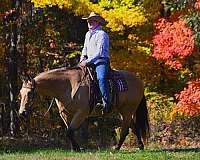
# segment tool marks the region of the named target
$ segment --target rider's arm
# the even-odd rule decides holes
[[[88,37],[88,33],[86,33],[84,44],[84,46],[82,50],[82,53],[80,58],[80,62],[81,62],[86,59],[87,55],[87,43],[86,45]]]

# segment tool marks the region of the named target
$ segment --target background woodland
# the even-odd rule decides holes
[[[32,116],[29,123],[29,129],[23,127],[15,114],[19,106],[19,98],[18,96],[21,85],[20,75],[26,75],[34,76],[39,73],[53,68],[74,66],[78,64],[85,35],[87,31],[87,25],[85,21],[81,20],[81,17],[95,11],[105,18],[106,23],[103,27],[108,33],[110,37],[110,44],[111,66],[114,69],[120,69],[132,71],[144,81],[145,85],[145,94],[147,98],[151,127],[151,137],[149,141],[149,146],[180,147],[200,147],[200,141],[200,67],[200,0],[194,0],[86,0],[25,0],[21,1],[15,0],[1,0],[0,11],[1,16],[0,33],[0,118],[0,136],[7,136],[14,134],[19,135],[27,140],[27,134],[31,142],[38,144],[31,137],[37,137],[41,140],[48,140],[49,143],[62,144],[62,140],[65,140],[65,133],[64,125],[59,117],[55,104],[44,118],[44,115],[52,101],[47,97],[40,97],[34,108]],[[77,135],[82,142],[83,146],[100,147],[112,146],[118,140],[119,132],[119,117],[116,115],[107,119],[97,118],[89,118],[80,129]],[[10,107],[9,86],[9,81],[14,81],[15,98],[16,108]],[[134,137],[130,130],[130,134],[126,141],[124,147],[130,147],[134,146]],[[14,122],[14,133],[9,132],[13,126],[9,123]],[[13,53],[11,48],[15,41],[16,47]],[[13,38],[13,33],[17,33],[17,37]],[[18,2],[18,8],[16,8],[16,2]],[[11,61],[14,66],[10,67]]]

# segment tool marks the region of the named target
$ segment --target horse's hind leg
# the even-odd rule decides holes
[[[150,127],[149,126],[148,111],[146,103],[146,99],[144,95],[140,103],[140,104],[137,109],[135,116],[135,118],[131,120],[133,121],[131,122],[133,126],[131,127],[133,131],[137,137],[138,141],[138,146],[140,150],[143,150],[144,149],[144,145],[143,142],[147,142],[150,135],[149,136],[149,131]],[[143,141],[141,139],[142,137]]]
[[[138,148],[141,150],[144,150],[144,143],[143,145],[141,134],[139,129],[135,123],[133,118],[132,120],[131,125],[132,132],[136,135],[137,139]]]
[[[121,126],[120,138],[119,142],[116,148],[114,149],[119,150],[120,149],[122,145],[125,140],[126,137],[129,133],[129,129],[131,121],[131,116],[123,116],[122,127]]]

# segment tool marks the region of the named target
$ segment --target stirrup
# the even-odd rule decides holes
[[[112,111],[112,110],[111,106],[107,105],[103,106],[104,107],[100,110],[104,113],[111,113]]]
[[[96,106],[98,109],[99,107],[101,111],[104,107],[104,105],[103,104],[99,102],[99,103],[96,104]]]

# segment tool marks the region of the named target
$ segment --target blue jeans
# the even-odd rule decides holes
[[[97,63],[96,66],[96,70],[97,78],[99,85],[99,86],[102,96],[103,99],[107,106],[108,104],[109,106],[110,100],[108,86],[108,82],[107,77],[109,70],[109,63],[107,62],[99,62],[101,63]]]

